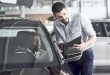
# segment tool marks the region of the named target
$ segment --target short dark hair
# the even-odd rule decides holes
[[[61,2],[57,2],[53,4],[52,9],[53,14],[54,13],[58,13],[59,12],[64,8],[65,8],[65,5]]]

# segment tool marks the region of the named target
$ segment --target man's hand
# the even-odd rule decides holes
[[[78,49],[76,50],[81,50],[86,46],[84,42],[82,41],[81,40],[81,44],[73,44],[73,48]]]
[[[84,50],[82,49],[86,50],[93,46],[93,45],[96,40],[96,36],[89,36],[87,41],[85,42],[84,43],[81,39],[81,44],[73,44],[73,48],[74,48],[78,50]]]

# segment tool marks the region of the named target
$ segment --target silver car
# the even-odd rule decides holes
[[[97,66],[110,66],[110,20],[108,19],[101,19],[99,20],[92,20],[93,28],[95,29],[97,37],[97,40],[93,48],[95,56],[94,65]]]

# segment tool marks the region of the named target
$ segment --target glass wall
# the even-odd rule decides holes
[[[41,11],[40,14],[42,11],[50,14],[51,12],[51,7],[53,3],[60,1],[60,2],[64,2],[68,8],[70,12],[79,12],[84,13],[84,14],[89,16],[89,17],[93,19],[96,18],[110,18],[110,7],[109,3],[110,5],[110,0],[34,0],[33,4],[31,8],[25,8],[29,10],[30,10],[30,11],[32,14],[31,10],[32,8],[33,10],[32,9],[33,13],[35,11],[36,13],[36,10],[38,14],[40,10]],[[2,12],[3,11],[16,10],[20,10],[19,7],[1,7]]]
[[[71,13],[72,12],[79,12],[84,13],[84,14],[89,16],[89,17],[93,19],[96,18],[108,18],[108,14],[110,11],[108,11],[108,8],[109,8],[110,10],[110,5],[109,5],[109,7],[106,2],[107,0],[45,0],[47,1],[41,0],[36,0],[37,2],[37,6],[41,8],[51,8],[51,7],[53,3],[58,1],[63,2],[67,5]],[[108,5],[109,3],[110,4],[110,0],[108,0]],[[108,7],[107,9],[107,5]]]
[[[81,12],[87,15],[91,18],[106,18],[107,16],[106,7],[105,3],[106,5],[105,0],[81,0]]]
[[[50,8],[54,2],[59,2],[57,1],[64,2],[64,0],[44,0],[46,1],[42,0],[34,0],[32,8],[34,7],[35,8]]]

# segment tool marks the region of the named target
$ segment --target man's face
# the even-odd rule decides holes
[[[68,12],[66,8],[63,9],[59,12],[54,14],[57,19],[61,22],[65,24],[67,24],[69,21],[69,17]]]

